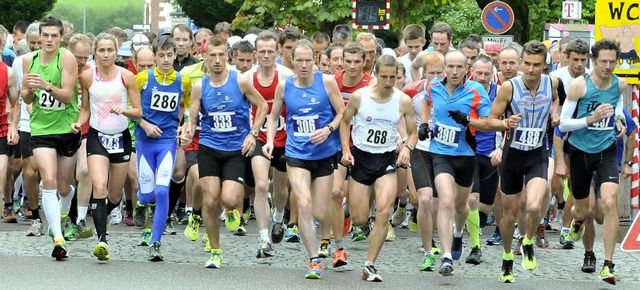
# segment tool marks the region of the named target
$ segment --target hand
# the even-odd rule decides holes
[[[350,151],[350,150],[347,151],[343,150],[343,153],[341,161],[340,161],[342,165],[346,166],[344,167],[352,166],[355,164],[355,160],[353,156]]]
[[[161,136],[162,132],[162,130],[157,126],[153,124],[149,123],[148,123],[141,127],[144,129],[144,130],[147,136],[153,138],[157,138]]]
[[[180,127],[178,127],[177,136],[177,141],[179,146],[183,148],[189,146],[192,142],[193,141],[191,137],[188,133],[183,127],[184,127],[184,125]]]
[[[407,149],[405,151],[404,148],[400,152],[397,159],[396,165],[401,168],[407,168],[409,164],[410,156],[410,152],[409,148],[404,147]]]
[[[124,110],[124,109],[119,106],[115,105],[110,108],[110,112],[115,114],[117,115],[121,115]]]
[[[552,113],[551,116],[551,125],[554,129],[555,128],[558,126],[559,126],[560,120],[560,118],[557,113]]]
[[[633,173],[633,171],[632,167],[625,163],[624,163],[622,167],[622,175],[624,179],[631,177]]]
[[[8,128],[7,137],[7,144],[10,145],[14,145],[18,144],[19,140],[19,135],[16,128],[15,127],[10,125]]]
[[[618,119],[616,122],[616,131],[620,132],[617,134],[616,139],[622,139],[625,134],[626,130],[626,127],[621,119]]]
[[[565,162],[562,162],[558,161],[557,163],[556,161],[555,174],[564,179],[565,178],[567,178],[567,167]]]
[[[76,133],[81,132],[82,128],[82,125],[79,123],[72,123],[70,127],[71,131],[74,134],[78,134]]]
[[[458,110],[454,111],[449,110],[449,116],[457,123],[461,125],[466,126],[470,123],[470,117],[466,114]]]
[[[272,159],[273,158],[272,154],[274,146],[272,142],[267,142],[262,148],[263,153],[268,159]]]
[[[592,118],[593,123],[598,122],[606,118],[613,116],[614,112],[614,109],[612,105],[603,103],[603,104],[598,105],[590,117]]]
[[[490,153],[489,157],[491,158],[491,162],[492,166],[497,166],[501,163],[502,159],[503,149],[501,148],[496,148],[495,150]]]
[[[522,117],[521,113],[509,116],[506,123],[509,128],[512,129],[518,128]]]
[[[248,134],[245,138],[245,139],[242,145],[242,155],[247,156],[251,156],[255,148],[256,144],[256,139],[252,134]]]
[[[43,79],[41,75],[34,73],[28,73],[26,77],[27,79],[27,83],[30,91],[34,91],[37,89],[45,89],[47,88],[49,84]]]
[[[422,141],[429,139],[429,140],[433,138],[433,133],[428,123],[421,123],[418,130],[419,140]]]
[[[394,152],[398,155],[404,146],[404,142],[400,139],[402,138],[398,138],[397,141],[396,147]]]
[[[324,126],[323,128],[315,130],[310,137],[310,141],[315,145],[318,145],[324,142],[328,137],[331,133],[331,132],[328,127]]]

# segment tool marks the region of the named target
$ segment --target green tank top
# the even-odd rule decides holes
[[[43,90],[36,90],[30,117],[31,135],[36,136],[62,134],[71,133],[70,125],[77,121],[78,113],[78,105],[77,82],[74,86],[73,98],[69,104],[65,104],[57,100],[50,94]],[[62,70],[61,59],[66,49],[60,48],[55,60],[47,65],[41,65],[40,50],[35,52],[32,57],[28,73],[35,73],[41,75],[45,81],[50,83],[57,88],[61,87]]]

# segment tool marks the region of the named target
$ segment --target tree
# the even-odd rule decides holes
[[[143,23],[144,11],[143,1],[123,0],[110,0],[108,1],[87,1],[86,16],[87,32],[97,34],[115,26],[125,29],[130,28],[135,24]],[[83,2],[76,0],[59,0],[55,7],[51,12],[51,14],[61,19],[67,20],[74,24],[75,31],[82,32],[83,14]]]
[[[176,3],[180,5],[185,13],[192,19],[197,26],[213,29],[217,23],[225,21],[231,23],[233,20],[241,4],[241,1],[234,1],[216,0],[175,0]]]
[[[0,14],[0,24],[4,25],[10,33],[14,24],[21,19],[30,22],[42,19],[53,7],[57,0],[0,0],[0,8],[4,12]]]

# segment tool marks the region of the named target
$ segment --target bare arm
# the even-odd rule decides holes
[[[475,119],[471,119],[469,125],[474,127],[480,131],[501,131],[509,128],[513,128],[517,127],[520,121],[519,115],[510,116],[506,122],[499,119],[504,113],[511,100],[512,92],[513,88],[511,82],[505,82],[498,90],[496,98],[493,103],[491,109],[490,114],[488,118]]]
[[[340,124],[340,141],[341,141],[343,156],[345,152],[350,152],[350,142],[349,142],[351,130],[351,121],[357,112],[360,105],[361,97],[360,91],[355,91],[352,95],[349,100],[343,114]]]
[[[261,94],[260,94],[249,80],[247,76],[243,75],[239,75],[238,78],[239,84],[242,91],[251,103],[256,106],[256,115],[251,129],[258,131],[263,125],[268,109],[268,105]]]
[[[142,117],[142,113],[140,97],[140,93],[133,73],[123,69],[122,71],[124,80],[128,95],[129,100],[131,104],[131,109],[124,110],[123,109],[121,113],[128,118],[133,119],[139,119]],[[85,90],[83,87],[83,96]],[[83,103],[84,105],[84,98]]]

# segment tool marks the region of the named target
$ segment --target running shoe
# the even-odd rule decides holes
[[[571,240],[570,233],[568,229],[565,229],[561,231],[559,241],[563,249],[573,249],[575,246],[574,242]]]
[[[585,252],[583,265],[581,271],[587,273],[591,273],[595,272],[596,268],[596,258],[594,252],[588,253]]]
[[[535,270],[537,267],[537,260],[534,255],[534,252],[533,245],[521,245],[521,250],[523,257],[522,261],[522,265],[523,269],[528,270]]]
[[[271,233],[271,241],[274,243],[280,243],[284,237],[286,228],[283,221],[281,222],[275,222],[272,224]]]
[[[269,241],[267,237],[266,239],[260,241],[260,242],[256,258],[265,258],[272,257],[273,255],[273,248],[270,241]]]
[[[134,208],[134,222],[135,226],[139,227],[143,227],[145,223],[148,218],[149,213],[147,209],[149,205],[143,205],[139,200]]]
[[[153,262],[164,261],[164,257],[161,253],[161,246],[160,242],[155,242],[150,246],[148,248],[148,260]]]
[[[218,250],[211,250],[210,252],[210,256],[209,260],[205,263],[205,268],[219,269],[221,268],[221,264],[223,259],[222,252],[219,248]]]
[[[523,239],[523,237],[519,238],[518,239],[514,253],[514,255],[522,255],[522,251],[521,251]]]
[[[122,215],[122,211],[120,207],[121,206],[118,206],[112,210],[110,214],[111,218],[111,223],[112,225],[116,225],[121,223],[123,219]]]
[[[396,237],[394,233],[394,230],[392,224],[389,224],[388,227],[387,234],[385,238],[385,242],[392,242],[394,241]]]
[[[362,231],[361,227],[357,227],[355,225],[352,229],[352,242],[363,241],[367,239],[363,232]]]
[[[424,259],[422,263],[419,267],[420,271],[434,271],[435,267],[435,256],[432,254],[425,254],[425,255]]]
[[[292,225],[287,227],[287,229],[285,235],[285,242],[290,243],[297,243],[301,242],[300,231],[296,224]]]
[[[368,282],[381,282],[383,281],[381,276],[377,273],[377,270],[373,264],[364,267],[363,270],[362,279]]]
[[[202,223],[202,218],[200,215],[194,214],[192,213],[189,217],[189,221],[186,228],[185,229],[184,234],[189,240],[193,241],[197,241],[199,234],[199,230]]]
[[[481,247],[473,247],[469,255],[466,259],[466,263],[471,264],[478,265],[482,263],[482,252],[480,248]]]
[[[77,232],[77,225],[73,223],[71,223],[65,232],[64,237],[64,239],[68,241],[72,241],[76,240]]]
[[[149,246],[150,244],[151,237],[152,233],[152,230],[149,228],[144,228],[142,232],[142,234],[141,238],[138,243],[138,246]]]
[[[610,264],[612,265],[604,265],[598,276],[601,280],[610,284],[615,285],[616,283],[615,279],[615,275],[613,273],[614,264]]]
[[[564,211],[559,209],[558,209],[556,213],[555,212],[554,217],[550,224],[552,230],[556,231],[560,231],[562,228],[563,227],[562,224],[563,223],[562,218],[564,215]]]
[[[545,225],[543,224],[538,225],[537,234],[535,237],[535,243],[537,247],[542,248],[548,248],[549,244],[548,240],[546,239],[545,232]]]
[[[225,220],[225,224],[227,228],[231,233],[235,232],[240,225],[241,219],[240,221],[240,216],[239,212],[235,209],[230,211],[229,210],[225,210],[226,217]]]
[[[306,280],[307,279],[320,279],[321,277],[321,271],[323,267],[321,263],[322,262],[320,258],[314,258],[309,262],[308,267],[307,265],[308,270],[305,275]]]
[[[343,269],[348,265],[347,256],[347,251],[342,248],[340,248],[335,251],[335,255],[334,259],[332,263],[333,268],[339,271]]]
[[[60,240],[55,240],[55,244],[51,256],[57,260],[58,261],[68,258],[68,254],[66,246],[64,239],[58,239]]]
[[[571,240],[575,242],[580,240],[584,234],[584,227],[583,223],[577,224],[575,223],[575,219],[571,222],[569,237],[570,235]]]
[[[451,252],[453,260],[459,260],[461,256],[462,256],[464,252],[463,241],[462,237],[454,237],[453,239],[452,248]]]
[[[134,226],[135,224],[133,217],[125,217],[123,221],[127,226]]]
[[[167,220],[167,222],[166,222],[163,234],[168,235],[175,235],[177,234],[177,230],[175,228],[172,220]]]
[[[453,260],[447,258],[443,258],[441,261],[441,264],[438,271],[441,275],[445,276],[449,276],[453,275],[454,271],[453,264]]]
[[[349,232],[351,229],[351,220],[350,215],[349,217],[345,217],[344,220],[343,237],[346,237]]]
[[[86,221],[83,219],[78,222],[76,229],[76,239],[85,239],[90,237],[93,236],[93,231],[86,225]]]
[[[320,247],[318,251],[318,256],[321,258],[326,258],[330,256],[330,241],[328,240],[322,239]]]
[[[93,251],[93,255],[100,261],[104,261],[109,260],[109,249],[107,243],[103,242],[99,242],[95,247]]]
[[[40,236],[44,234],[45,233],[44,226],[41,221],[40,219],[34,219],[32,220],[31,221],[31,225],[27,232],[27,236]]]
[[[22,209],[22,216],[24,220],[27,220],[32,219],[33,214],[32,211],[29,210],[28,206],[24,206]]]
[[[233,234],[233,235],[240,236],[246,236],[247,232],[244,222],[244,218],[241,217],[240,219],[240,223],[239,225]]]
[[[441,253],[441,249],[436,245],[435,240],[432,239],[432,251],[434,255],[439,255]]]
[[[411,211],[408,227],[411,232],[413,233],[417,233],[419,229],[417,218],[417,209],[415,208],[414,207]]]
[[[498,231],[499,232],[494,232],[487,240],[487,245],[500,245],[502,241],[502,238],[500,232]]]
[[[242,224],[247,225],[249,220],[250,220],[251,216],[251,209],[250,206],[247,210],[246,208],[242,215]]]
[[[505,283],[511,283],[515,281],[515,278],[513,272],[513,260],[507,260],[503,259],[502,262],[501,274],[499,278],[499,281]]]
[[[188,222],[189,214],[190,213],[186,211],[184,207],[178,207],[177,211],[176,212],[176,220],[177,224],[186,225]]]
[[[9,207],[11,208],[6,208],[3,213],[3,219],[5,223],[17,223],[17,220],[13,207]]]
[[[521,238],[521,236],[518,225],[517,223],[514,228],[513,237],[513,239],[517,239]]]
[[[394,213],[393,212],[392,220],[391,222],[393,226],[399,226],[403,223],[406,218],[406,212],[407,212],[406,208],[398,207]]]

